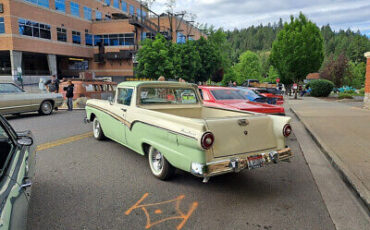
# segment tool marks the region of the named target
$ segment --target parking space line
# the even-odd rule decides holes
[[[62,139],[55,141],[42,144],[37,146],[36,152],[37,151],[41,151],[56,147],[62,145],[66,144],[80,140],[93,136],[93,133],[91,132],[87,132],[89,133],[86,133],[70,137]]]

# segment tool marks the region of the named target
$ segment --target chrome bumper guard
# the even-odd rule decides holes
[[[268,153],[264,153],[256,154],[246,157],[235,157],[225,160],[218,161],[205,164],[196,163],[192,163],[191,168],[191,173],[196,176],[205,178],[223,174],[234,172],[239,172],[245,169],[254,169],[251,163],[248,159],[248,157],[258,157],[262,162],[262,166],[268,165],[273,163],[275,164],[281,161],[288,161],[294,156],[290,148],[286,148],[278,151],[273,151]]]

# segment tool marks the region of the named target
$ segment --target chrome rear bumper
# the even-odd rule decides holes
[[[294,156],[290,148],[286,148],[278,151],[273,151],[268,153],[252,154],[247,157],[230,157],[229,159],[207,163],[208,164],[192,163],[191,168],[191,173],[198,177],[202,177],[207,178],[218,175],[234,172],[239,172],[245,169],[253,169],[249,163],[248,157],[253,156],[257,157],[262,160],[262,166],[268,165],[274,163],[276,164],[280,161],[287,161]]]

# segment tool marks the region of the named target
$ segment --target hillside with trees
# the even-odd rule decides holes
[[[136,71],[137,76],[156,78],[162,75],[169,79],[176,79],[181,78],[191,82],[204,82],[210,80],[226,85],[231,81],[241,84],[248,79],[258,79],[263,82],[275,82],[278,77],[284,83],[289,84],[303,81],[308,73],[319,72],[322,78],[327,79],[335,83],[336,87],[347,85],[359,88],[363,87],[365,76],[365,62],[364,53],[370,50],[370,39],[360,33],[349,30],[334,31],[329,24],[320,28],[301,13],[297,18],[291,17],[290,21],[284,23],[281,19],[276,23],[226,31],[222,29],[216,29],[212,26],[203,25],[199,28],[207,35],[207,39],[201,39],[197,41],[188,41],[184,44],[174,44],[166,40],[161,36],[157,36],[155,40],[146,39],[142,44],[137,56],[138,64]]]

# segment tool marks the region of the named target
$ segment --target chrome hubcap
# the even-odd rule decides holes
[[[51,104],[46,102],[42,104],[42,111],[45,113],[49,113],[51,110]]]
[[[152,167],[155,172],[159,174],[162,170],[163,166],[163,156],[158,150],[154,150],[152,154],[151,159]]]
[[[97,137],[99,136],[100,132],[100,124],[98,120],[94,120],[93,127],[94,131],[93,129],[94,133],[94,136]]]

